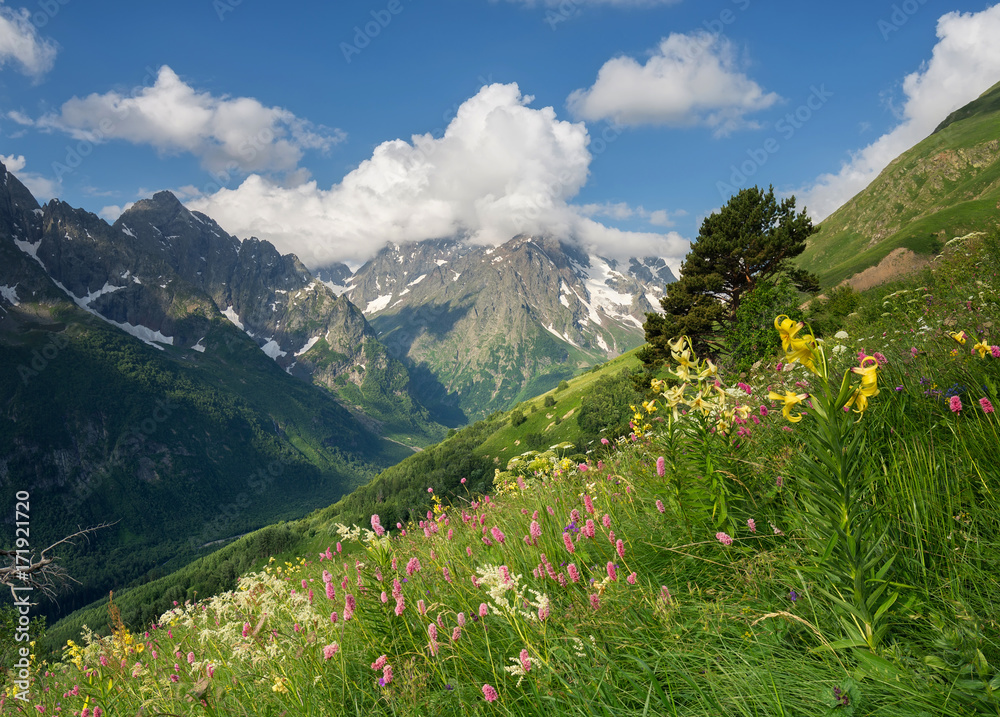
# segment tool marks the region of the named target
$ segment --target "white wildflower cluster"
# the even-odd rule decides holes
[[[336,523],[336,532],[341,541],[348,542],[360,542],[360,538],[362,529],[355,525],[348,527],[340,523]]]
[[[496,566],[489,563],[475,569],[479,576],[479,582],[486,586],[488,594],[495,605],[508,613],[508,614],[518,612],[525,614],[520,608],[524,603],[524,586],[519,585],[522,575],[515,575],[509,572],[505,566]],[[511,600],[506,597],[507,591],[511,591]]]
[[[516,687],[520,687],[524,678],[527,674],[522,665],[519,657],[512,657],[508,659],[514,664],[508,666],[504,666],[503,669],[510,674],[519,678]]]

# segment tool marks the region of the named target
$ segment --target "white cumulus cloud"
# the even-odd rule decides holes
[[[24,171],[27,166],[27,159],[22,155],[12,155],[0,155],[0,160],[11,174],[16,176],[39,202],[44,202],[60,194],[61,184],[57,181],[33,172]]]
[[[678,127],[704,125],[711,127],[717,136],[724,136],[739,128],[756,126],[745,118],[747,114],[768,108],[780,99],[776,93],[766,91],[739,69],[733,44],[723,36],[702,31],[689,34],[674,33],[663,39],[643,64],[628,56],[617,57],[607,61],[599,70],[597,79],[590,88],[576,90],[568,96],[567,104],[574,116],[591,121],[609,119],[625,125],[653,124]]]
[[[874,142],[852,153],[850,160],[844,163],[838,172],[820,175],[810,186],[795,192],[816,220],[822,220],[870,184],[892,160],[928,136],[952,112],[973,100],[996,83],[1000,76],[1000,3],[978,13],[951,12],[939,18],[937,25],[937,41],[931,59],[904,79],[902,87],[905,99],[901,109],[901,121],[897,126]]]
[[[15,64],[21,73],[32,78],[37,82],[53,67],[57,53],[57,46],[53,41],[41,38],[31,20],[31,12],[25,8],[15,10],[4,6],[0,0],[0,68],[9,63]]]
[[[125,95],[115,91],[67,100],[57,112],[43,116],[35,123],[40,127],[64,131],[75,138],[99,143],[117,139],[152,146],[162,153],[190,153],[200,158],[203,166],[211,172],[295,172],[306,150],[326,150],[344,138],[343,132],[315,126],[281,107],[267,107],[255,98],[218,96],[198,91],[185,82],[169,67],[165,65],[159,69],[153,85],[137,87]]]
[[[531,109],[532,97],[523,95],[516,84],[491,84],[463,103],[442,136],[414,135],[409,142],[399,139],[385,142],[339,183],[323,190],[314,180],[289,187],[254,173],[235,189],[225,189],[187,202],[188,206],[210,215],[231,233],[268,239],[282,250],[294,252],[308,265],[316,266],[335,261],[365,261],[388,241],[403,243],[432,238],[459,237],[473,243],[497,245],[520,233],[549,233],[576,240],[612,256],[636,255],[683,256],[689,244],[678,234],[622,232],[599,224],[569,202],[587,181],[591,158],[586,126],[557,119],[554,108]]]

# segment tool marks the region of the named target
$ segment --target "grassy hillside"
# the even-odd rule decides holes
[[[520,715],[571,714],[720,716],[779,715],[966,717],[1000,712],[1000,424],[992,407],[1000,400],[1000,351],[980,329],[1000,322],[1000,246],[986,252],[969,242],[953,248],[917,281],[872,292],[821,355],[810,343],[797,355],[814,366],[769,367],[747,378],[751,393],[712,397],[703,420],[693,386],[681,401],[686,412],[674,420],[665,394],[638,441],[600,449],[582,464],[557,460],[504,475],[491,495],[434,490],[435,507],[398,530],[383,515],[358,525],[390,528],[385,538],[366,530],[324,534],[323,519],[314,515],[318,550],[268,562],[224,596],[173,606],[141,633],[104,614],[110,636],[85,635],[56,663],[33,668],[27,707],[67,711],[100,706],[108,715],[147,711],[237,715]],[[856,396],[845,413],[837,393],[843,373]]]
[[[799,260],[799,265],[818,274],[824,286],[832,285],[880,261],[893,250],[903,247],[924,255],[933,255],[950,239],[976,231],[988,231],[998,226],[997,207],[1000,202],[1000,86],[999,82],[975,101],[953,113],[927,138],[892,162],[870,185],[821,223]]]

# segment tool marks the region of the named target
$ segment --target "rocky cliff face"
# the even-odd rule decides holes
[[[430,241],[401,246],[388,245],[349,280],[343,290],[364,312],[391,353],[407,360],[414,375],[435,378],[421,383],[426,400],[449,402],[475,418],[547,389],[584,366],[610,358],[643,342],[644,313],[654,311],[665,284],[675,279],[662,259],[632,260],[626,265],[589,255],[572,244],[549,237],[518,236],[500,247],[470,247],[455,241]]]

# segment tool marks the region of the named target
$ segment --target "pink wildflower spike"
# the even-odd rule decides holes
[[[595,593],[596,594],[590,594],[589,597],[590,605],[594,611],[598,611],[600,607],[600,602],[599,595]]]
[[[467,546],[466,548],[467,556],[471,558],[473,553],[471,547]]]
[[[572,538],[569,533],[563,532],[563,538],[564,544],[566,548],[569,553],[575,553],[575,547]]]
[[[608,538],[610,543],[614,544],[616,540],[616,538],[615,534],[613,530],[610,530],[608,534]]]
[[[615,565],[609,561],[606,566],[606,571],[609,578],[613,581],[617,581],[617,575]]]
[[[447,534],[447,540],[451,541],[454,537],[454,533],[453,529],[449,528]]]
[[[603,438],[602,436],[601,441],[602,445],[609,445],[610,441],[606,438]]]
[[[352,618],[356,606],[356,602],[354,596],[350,594],[348,594],[345,599],[345,606],[343,615],[344,621],[348,621]]]
[[[669,589],[665,586],[661,586],[661,591],[660,598],[665,602],[670,602],[672,598]]]
[[[505,540],[505,534],[498,528],[495,526],[491,528],[491,533],[493,537],[498,543],[503,544]]]
[[[994,408],[988,398],[984,397],[979,400],[979,403],[984,413],[987,414],[994,413]]]
[[[446,582],[451,583],[452,579],[449,571],[447,567],[443,567],[442,569],[443,573],[443,576],[446,581]]]
[[[553,507],[551,506],[547,506],[547,510],[550,515],[550,516],[554,516],[554,514],[555,512]]]
[[[387,593],[384,591],[382,591],[380,597],[381,602],[384,604],[388,603],[389,598]]]
[[[992,358],[1000,358],[1000,346],[991,346],[990,350]]]
[[[637,580],[637,573],[634,571],[627,576],[626,581],[631,585],[635,585]]]
[[[392,596],[393,598],[398,600],[402,595],[402,586],[397,577],[393,579]]]
[[[585,537],[589,539],[593,539],[596,535],[596,529],[593,519],[588,519],[585,524],[583,528],[582,532]]]
[[[459,641],[462,633],[462,629],[459,625],[453,628],[452,637],[452,641],[455,642]]]
[[[488,607],[485,603],[481,603],[479,607],[478,613],[480,618],[485,618],[488,614]]]
[[[188,664],[193,664],[195,660],[195,656],[193,652],[188,652],[187,657]]]
[[[594,514],[594,508],[593,504],[592,499],[589,495],[584,495],[584,501],[586,512],[590,514]]]
[[[571,562],[567,567],[567,571],[573,583],[578,583],[580,579],[580,575],[577,567]]]
[[[949,405],[950,410],[955,413],[959,413],[962,409],[962,405],[961,400],[959,396],[955,395],[950,398]]]
[[[715,538],[724,545],[728,546],[732,545],[733,539],[729,535],[724,532],[717,532]]]
[[[336,545],[336,551],[339,555],[342,551],[342,546],[340,542],[337,542]]]
[[[533,519],[529,529],[531,538],[535,540],[541,537],[542,532],[539,524],[536,519]]]
[[[467,481],[467,480],[464,476],[460,481],[461,484],[465,484]]]
[[[417,603],[418,612],[422,616],[426,615],[426,605],[424,600],[420,599]]]
[[[519,659],[522,668],[525,672],[529,672],[531,668],[531,663],[528,651],[526,649],[522,649],[519,655]]]
[[[624,558],[625,549],[624,544],[622,539],[618,539],[616,542],[616,550],[620,558]]]
[[[466,618],[464,612],[459,612],[457,616],[457,622],[459,626],[464,627],[466,624]]]
[[[578,509],[573,508],[570,513],[570,517],[571,521],[575,523],[579,521],[581,516]]]
[[[325,592],[327,597],[331,600],[335,599],[336,594],[335,589],[332,582],[327,582]]]
[[[488,684],[484,684],[482,688],[483,695],[485,700],[490,703],[495,702],[498,698],[498,694],[492,686]]]
[[[658,499],[656,501],[656,507],[658,511],[662,514],[665,513],[665,507],[662,501]]]
[[[333,611],[331,614],[329,620],[330,618],[331,623],[336,624],[338,621],[339,616],[337,611]]]
[[[406,572],[408,577],[412,577],[415,573],[421,570],[421,565],[419,559],[413,556],[408,562],[406,568]]]
[[[602,519],[603,524],[606,529],[610,529],[611,525],[611,519],[609,514],[604,514],[603,518]]]
[[[384,653],[373,663],[371,665],[371,670],[380,670],[388,663],[387,657]]]
[[[751,533],[756,533],[756,524],[754,519],[750,517],[747,521],[748,528],[750,529]]]
[[[665,476],[665,456],[659,456],[656,462],[656,469],[657,475],[661,478]]]
[[[393,670],[391,664],[386,664],[383,669],[383,677],[380,683],[383,686],[387,685],[391,683],[393,678]]]
[[[396,616],[401,616],[405,610],[405,599],[402,595],[396,600],[396,604],[394,612]]]
[[[435,491],[433,489],[432,487],[428,487],[427,490],[428,493],[431,494]]]

